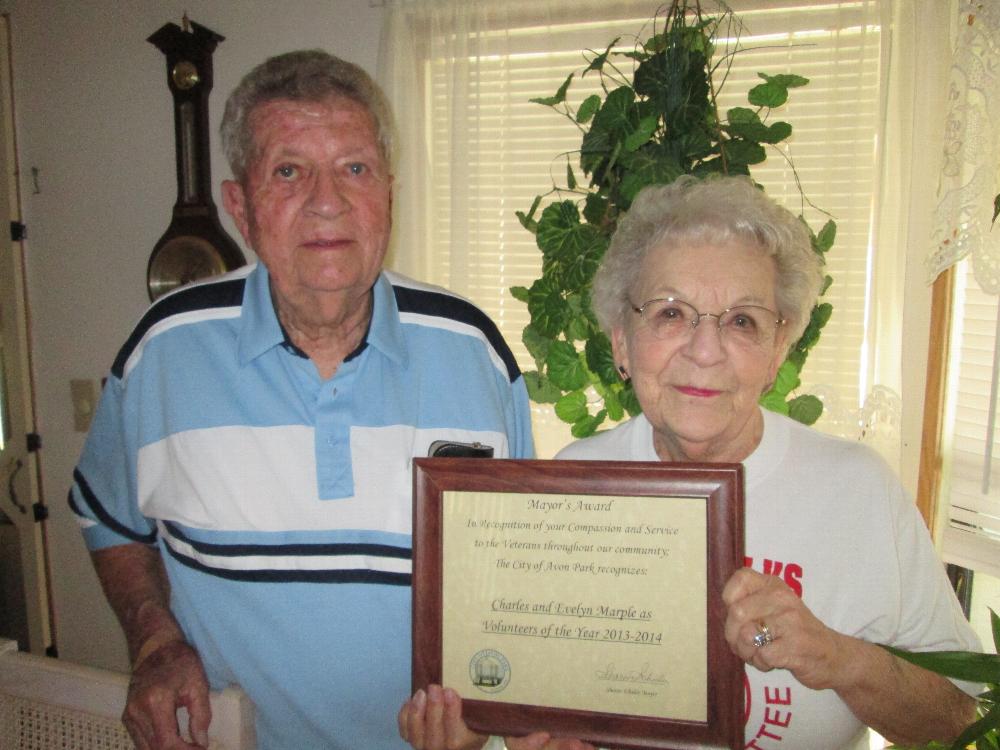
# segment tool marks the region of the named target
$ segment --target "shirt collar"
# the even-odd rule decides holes
[[[269,275],[265,266],[258,262],[246,279],[241,315],[242,322],[239,337],[239,365],[244,366],[270,349],[290,343],[279,321],[274,307],[269,285]],[[373,287],[373,312],[366,338],[348,358],[356,357],[367,344],[401,366],[405,366],[408,361],[408,353],[393,289],[391,284],[384,274],[380,274]]]
[[[408,350],[392,285],[383,272],[377,279],[373,288],[373,311],[367,339],[368,344],[398,365],[405,368],[409,359]]]

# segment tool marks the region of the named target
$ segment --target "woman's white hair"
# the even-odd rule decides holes
[[[609,335],[614,328],[623,325],[634,303],[641,304],[644,300],[630,300],[629,295],[637,283],[646,254],[655,247],[691,244],[720,244],[735,241],[749,242],[761,248],[774,262],[776,270],[776,299],[780,315],[787,320],[789,348],[799,339],[807,324],[823,283],[822,258],[812,247],[809,230],[801,220],[772,200],[748,178],[742,176],[697,178],[685,175],[670,184],[646,187],[640,192],[619,224],[593,281],[592,304],[599,323]]]

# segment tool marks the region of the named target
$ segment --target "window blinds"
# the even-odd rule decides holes
[[[472,299],[497,321],[523,368],[534,368],[521,342],[521,332],[529,319],[526,307],[508,294],[510,285],[529,286],[539,273],[541,257],[532,235],[521,227],[514,212],[529,209],[535,196],[565,183],[567,159],[583,182],[575,153],[582,135],[570,121],[529,99],[552,95],[569,74],[585,66],[582,49],[602,50],[618,35],[623,49],[651,35],[650,19],[659,3],[620,3],[630,11],[625,18],[609,19],[607,8],[592,3],[562,4],[557,14],[548,10],[553,3],[540,0],[532,3],[494,3],[472,23],[440,2],[409,4],[407,26],[414,34],[418,73],[427,109],[427,246],[429,279]],[[834,315],[804,370],[804,391],[815,383],[835,387],[843,402],[859,404],[865,392],[863,344],[870,270],[870,222],[875,184],[880,42],[877,10],[872,2],[811,3],[755,1],[731,3],[745,25],[739,44],[748,50],[734,56],[719,100],[721,109],[746,105],[746,91],[760,81],[756,73],[795,73],[811,79],[810,85],[792,92],[789,104],[771,116],[793,124],[789,164],[781,153],[769,148],[767,163],[753,167],[754,177],[780,202],[805,217],[816,232],[829,217],[802,201],[796,184],[801,184],[807,200],[832,215],[838,224],[837,242],[828,256],[828,271],[835,281],[826,299],[834,305]],[[574,106],[599,88],[599,79],[592,74],[574,80],[568,95]]]
[[[957,265],[948,381],[949,393],[943,432],[944,476],[942,498],[948,501],[948,517],[943,535],[943,553],[947,561],[1000,577],[1000,428],[989,440],[988,429],[991,386],[995,378],[994,361],[1000,310],[1000,298],[981,291],[974,277],[970,263],[967,258]]]

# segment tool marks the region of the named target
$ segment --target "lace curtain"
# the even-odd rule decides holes
[[[976,279],[983,291],[995,295],[1000,294],[1000,232],[991,231],[993,198],[1000,190],[1000,3],[963,0],[958,6],[957,37],[948,93],[948,104],[939,202],[936,212],[932,251],[927,263],[931,281],[947,268],[971,254]]]

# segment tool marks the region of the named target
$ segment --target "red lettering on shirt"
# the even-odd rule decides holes
[[[773,706],[790,706],[792,702],[792,691],[790,686],[780,687],[773,687],[763,686],[764,711],[763,720],[755,734],[744,746],[745,750],[775,750],[777,743],[783,742],[783,735],[778,728],[788,728],[792,720],[792,711],[773,708]],[[746,713],[745,723],[749,720],[751,695],[748,677],[745,676],[746,698]]]
[[[765,708],[764,723],[767,724],[775,725],[787,728],[791,720],[791,712],[786,712],[786,717],[783,721],[781,717],[782,712],[777,710],[771,710],[773,709],[769,706]]]
[[[782,699],[780,695],[780,689],[775,689],[772,696],[771,689],[765,685],[764,689],[765,703],[772,705],[790,705],[792,701],[791,688],[786,686],[784,689],[785,695]]]
[[[802,584],[803,570],[800,565],[793,563],[785,563],[765,558],[762,562],[762,566],[758,570],[765,575],[771,575],[781,578],[801,599],[802,595]],[[753,557],[745,556],[744,561],[744,567],[755,569]]]

